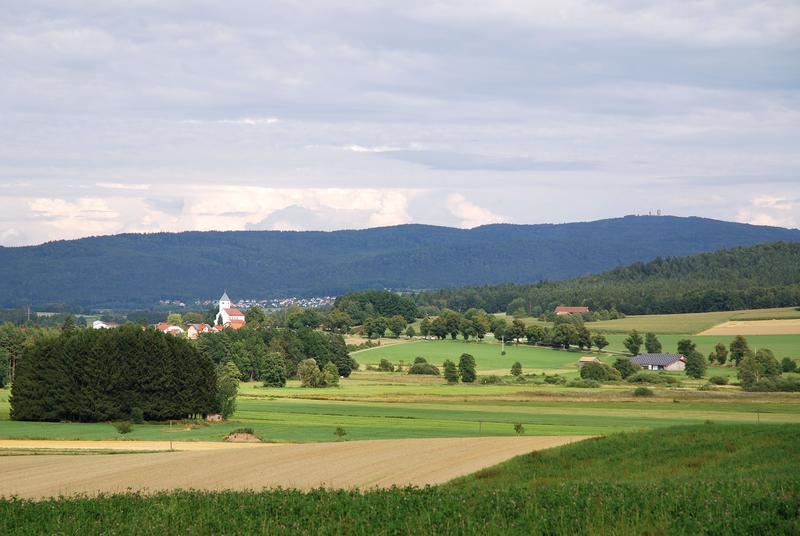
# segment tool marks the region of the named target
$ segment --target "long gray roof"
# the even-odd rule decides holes
[[[631,362],[641,365],[646,365],[667,366],[683,358],[684,356],[680,354],[652,353],[646,353],[644,354],[640,354],[632,358]]]

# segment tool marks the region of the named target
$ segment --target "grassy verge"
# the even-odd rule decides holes
[[[795,465],[800,456],[800,427],[701,425],[606,437],[518,458],[440,487],[398,489],[364,492],[318,490],[306,493],[290,490],[255,492],[181,492],[151,496],[126,495],[41,501],[0,500],[0,534],[244,534],[265,533],[288,534],[761,534],[797,534],[800,529],[800,480]]]

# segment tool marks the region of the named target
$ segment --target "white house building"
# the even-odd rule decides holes
[[[216,317],[215,324],[233,328],[234,329],[239,329],[245,325],[245,316],[243,312],[236,308],[232,308],[232,302],[225,291],[219,301],[219,311]]]

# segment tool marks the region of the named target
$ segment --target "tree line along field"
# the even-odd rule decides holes
[[[800,456],[800,426],[709,424],[613,435],[524,455],[441,486],[423,488],[396,488],[371,491],[347,490],[271,490],[247,492],[183,492],[64,498],[35,501],[17,499],[0,500],[0,531],[4,534],[33,533],[84,534],[88,532],[123,534],[246,534],[261,533],[338,534],[563,534],[796,534],[800,529],[800,478],[795,465]]]

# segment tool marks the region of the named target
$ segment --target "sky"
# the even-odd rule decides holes
[[[110,0],[82,1],[8,0],[0,11],[0,246],[18,246],[93,235],[184,230],[326,230],[424,223],[468,228],[491,223],[560,223],[656,212],[800,228],[800,1],[783,1],[481,1],[325,2]]]

